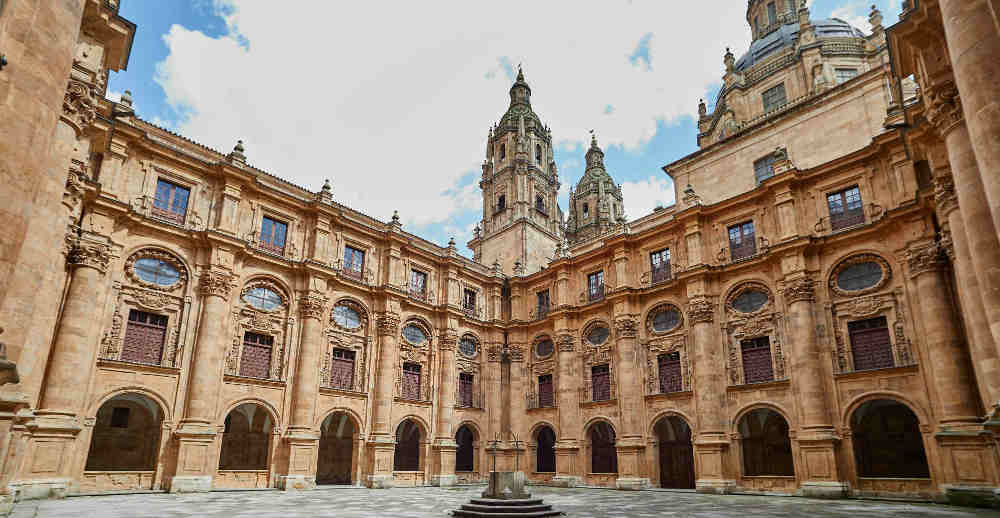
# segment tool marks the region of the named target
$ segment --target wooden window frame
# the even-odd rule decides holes
[[[414,400],[418,401],[421,400],[421,395],[423,379],[423,369],[421,363],[415,362],[404,362],[402,366],[402,372],[401,393],[400,395],[402,399]],[[416,377],[416,383],[414,384],[407,382],[407,373]],[[408,392],[411,386],[416,386],[416,393]]]
[[[344,250],[344,258],[342,272],[348,276],[360,280],[364,279],[364,266],[366,255],[365,251],[345,243]],[[360,264],[356,259],[360,253]]]
[[[288,242],[290,225],[288,222],[279,219],[266,214],[261,217],[259,246],[263,249],[283,256]],[[277,229],[279,225],[284,227],[284,233],[282,237],[282,241],[280,245],[276,244]],[[271,225],[271,231],[269,235],[265,235],[265,228],[269,222]]]
[[[555,408],[555,395],[554,378],[553,374],[550,373],[537,376],[538,390],[538,408]],[[547,385],[548,387],[547,398],[543,398],[543,392],[542,387]]]
[[[408,285],[410,296],[419,300],[426,301],[429,289],[428,286],[430,276],[427,272],[420,269],[411,267]],[[422,290],[415,289],[414,278],[415,273],[418,277],[422,276],[423,283]]]
[[[459,391],[458,406],[465,408],[475,408],[476,404],[475,397],[475,376],[473,373],[459,372]]]
[[[775,161],[773,153],[770,153],[754,161],[754,173],[756,185],[759,185],[774,175],[774,163]]]
[[[891,331],[887,317],[883,315],[847,322],[848,334],[851,346],[851,352],[853,371],[866,371],[890,368],[894,367],[896,363],[891,336]],[[863,347],[859,342],[860,335],[873,334],[874,331],[884,336],[884,342],[878,345],[878,349]],[[859,366],[859,358],[863,359],[864,364]],[[869,354],[858,354],[863,351]],[[876,322],[882,325],[875,326]]]
[[[240,357],[240,366],[239,375],[243,377],[261,379],[270,379],[271,365],[274,360],[274,336],[250,331],[244,331],[243,339]],[[245,361],[248,348],[268,349],[268,361],[266,367],[266,371],[263,376],[258,376],[256,372],[249,372],[249,364]],[[251,337],[256,337],[257,341],[250,340]]]
[[[191,188],[170,180],[158,176],[157,180],[152,209],[152,214],[158,218],[167,220],[180,225],[185,224],[187,208],[190,202]],[[161,198],[159,197],[160,187],[161,184],[168,186],[167,198],[162,202],[165,206],[161,207],[159,206]],[[182,206],[178,212],[176,205],[178,199],[177,196],[179,189],[186,192]]]
[[[683,370],[681,365],[680,352],[678,351],[660,353],[657,357],[658,379],[659,393],[665,394],[683,391]],[[665,376],[664,367],[673,367],[676,363],[676,377],[672,376]]]
[[[168,316],[136,309],[130,307],[128,315],[120,359],[125,362],[150,365],[160,365],[163,358],[164,346],[166,342],[169,320]],[[150,342],[145,334],[155,329],[160,335],[159,343]],[[148,354],[143,354],[154,350],[158,352],[154,361],[143,361]],[[139,348],[132,347],[132,341],[140,341]],[[141,357],[132,357],[130,352],[136,352]]]
[[[762,336],[758,337],[750,338],[740,340],[740,348],[743,372],[743,378],[744,384],[750,384],[765,383],[775,381],[775,374],[773,352],[773,347],[769,336]],[[767,349],[767,376],[760,375],[757,371],[752,370],[748,371],[747,363],[748,351],[757,351]],[[758,353],[750,353],[751,357]]]
[[[537,311],[538,319],[545,318],[551,309],[551,303],[550,294],[548,288],[537,292],[536,291]]]
[[[355,351],[350,350],[337,347],[330,351],[330,359],[331,361],[329,386],[336,389],[348,391],[355,390],[354,386],[357,380],[355,380],[355,370],[357,367],[357,355]],[[337,369],[334,368],[338,361],[350,365],[350,380],[346,383],[338,383],[334,373]]]
[[[827,208],[830,220],[830,225],[831,231],[837,231],[863,224],[865,223],[864,204],[859,184],[857,184],[832,192],[826,194]],[[836,212],[832,203],[835,199],[838,200],[839,206]],[[850,198],[853,193],[858,194],[855,201]]]
[[[595,402],[602,401],[610,401],[612,392],[611,387],[611,367],[609,363],[603,363],[591,366],[591,400]],[[606,379],[606,385],[599,387],[598,382],[599,377]]]
[[[756,239],[756,232],[754,221],[751,219],[727,226],[727,234],[729,241],[732,262],[752,257],[757,254]],[[745,232],[749,224],[750,232]],[[736,229],[736,234],[733,233]]]
[[[670,247],[665,248],[650,252],[651,283],[654,285],[671,280],[671,262]]]
[[[587,287],[588,301],[591,302],[602,300],[605,296],[604,270],[599,270],[587,274]],[[597,279],[596,283],[591,279]]]

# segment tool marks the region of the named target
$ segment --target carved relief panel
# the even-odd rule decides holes
[[[276,380],[283,379],[288,332],[295,319],[288,316],[290,301],[287,294],[274,282],[268,279],[258,278],[250,281],[244,286],[233,310],[233,329],[231,337],[231,346],[226,359],[226,374],[231,375]]]

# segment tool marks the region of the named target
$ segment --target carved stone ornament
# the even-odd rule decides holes
[[[560,352],[571,352],[575,350],[575,339],[574,335],[570,334],[561,334],[557,336],[556,343]]]
[[[81,239],[74,239],[70,245],[67,255],[67,263],[73,266],[94,268],[103,274],[106,272],[111,259],[110,249],[106,244],[85,241]]]
[[[267,313],[276,313],[285,311],[289,306],[289,299],[284,292],[284,290],[275,283],[270,280],[263,278],[257,278],[246,283],[240,293],[240,299],[247,303],[246,296],[252,291],[258,288],[264,288],[273,292],[281,299],[281,304],[271,309],[267,309],[251,305],[255,310]]]
[[[446,329],[441,335],[439,341],[439,346],[442,351],[454,351],[459,338],[456,331],[452,329]]]
[[[676,331],[682,327],[684,318],[683,313],[677,306],[671,303],[661,303],[653,307],[647,314],[645,325],[646,331],[648,335],[662,335]],[[677,323],[671,327],[658,331],[654,326],[654,321],[657,315],[667,311],[674,311],[678,316]]]
[[[316,293],[311,293],[299,297],[299,311],[303,320],[309,318],[321,321],[325,313],[325,309],[328,299],[320,294]]]
[[[227,300],[234,286],[234,276],[229,272],[210,270],[206,270],[201,275],[199,279],[199,292],[205,296],[216,296]]]
[[[945,262],[942,256],[941,250],[938,244],[933,241],[925,241],[925,242],[912,245],[906,251],[906,258],[911,277],[915,278],[922,274],[936,271],[943,267]]]
[[[399,331],[400,320],[400,315],[392,312],[387,312],[380,315],[378,322],[378,333],[383,336],[391,336],[397,334]]]
[[[949,133],[963,122],[962,106],[959,92],[954,82],[949,80],[941,83],[925,90],[924,95],[924,100],[926,108],[925,114],[926,118],[935,128],[941,138],[945,138]]]
[[[488,346],[486,350],[487,354],[487,360],[490,362],[497,362],[501,361],[503,354],[503,347],[501,343],[493,343]]]
[[[832,271],[829,278],[828,285],[831,291],[837,295],[844,297],[854,297],[879,291],[890,281],[892,272],[889,264],[885,259],[878,255],[870,253],[862,253],[848,257],[837,264]],[[882,276],[880,280],[870,287],[857,290],[846,290],[841,288],[838,284],[838,276],[846,269],[854,265],[868,262],[873,262],[879,265],[882,271]]]
[[[638,331],[638,321],[629,316],[621,317],[615,320],[614,324],[616,332],[616,336],[620,338],[636,338]]]
[[[953,211],[958,209],[958,202],[954,187],[953,179],[949,176],[938,177],[934,179],[935,187],[934,196],[938,215],[941,220],[947,220],[948,215]]]
[[[85,83],[75,80],[70,80],[64,98],[62,109],[63,119],[73,126],[76,131],[79,132],[88,127],[96,118],[96,112],[94,100],[95,96],[91,87]]]
[[[156,249],[141,249],[130,255],[126,261],[125,266],[125,273],[131,282],[143,287],[154,290],[170,292],[182,287],[186,284],[188,277],[187,270],[181,261],[174,255],[164,251]],[[156,259],[162,261],[178,272],[178,277],[176,281],[169,285],[162,285],[148,282],[140,278],[135,271],[135,264],[138,260],[147,258]]]
[[[782,294],[787,304],[803,301],[810,302],[815,301],[815,289],[814,291],[815,281],[807,277],[802,277],[797,279],[786,281]]]
[[[875,296],[858,297],[850,302],[847,311],[852,317],[865,317],[877,313],[884,305],[882,299]]]
[[[688,317],[692,325],[699,323],[711,323],[714,319],[715,305],[712,301],[705,297],[699,297],[689,300]]]
[[[348,299],[341,299],[335,304],[333,309],[330,314],[330,325],[338,330],[355,334],[365,334],[369,324],[368,315],[368,310],[358,302]],[[352,328],[341,326],[337,321],[335,317],[336,308],[340,306],[346,306],[354,311],[358,314],[360,322],[358,327]]]
[[[725,309],[730,315],[737,315],[741,317],[746,317],[750,315],[763,314],[771,311],[774,301],[773,295],[770,289],[764,283],[756,281],[747,281],[739,284],[732,290],[726,300]],[[758,291],[763,293],[767,296],[767,300],[758,308],[752,311],[748,312],[741,311],[735,308],[734,303],[740,296],[749,291]]]
[[[955,249],[952,234],[948,225],[944,225],[940,231],[939,245],[944,253],[953,264],[955,260]]]

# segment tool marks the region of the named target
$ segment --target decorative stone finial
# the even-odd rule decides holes
[[[454,237],[451,237],[448,243],[448,248],[452,249],[456,248],[456,243]]]
[[[683,201],[688,205],[698,205],[701,203],[700,198],[696,193],[689,182],[684,190],[684,194]]]
[[[332,187],[329,179],[326,179],[320,191],[316,197],[319,201],[327,203],[332,203]]]
[[[734,70],[735,58],[728,46],[724,55],[724,62],[726,69],[726,73],[732,73]]]
[[[392,223],[395,224],[400,224],[400,218],[398,212],[398,210],[394,210],[392,218]]]
[[[869,21],[873,28],[873,33],[881,32],[883,18],[881,12],[874,3],[869,17]]]
[[[706,117],[707,113],[707,107],[704,101],[704,99],[700,99],[699,102],[698,109],[699,117],[702,118]]]
[[[330,192],[332,189],[332,187],[329,179],[325,179],[324,186],[323,184],[322,191],[326,192]]]
[[[132,107],[133,103],[132,92],[129,90],[125,90],[121,96],[120,103],[129,107]]]
[[[228,156],[229,160],[233,162],[245,163],[246,159],[244,152],[245,151],[242,140],[238,140],[232,151]]]
[[[479,238],[482,230],[479,224],[477,223],[474,229],[474,234],[475,238]]]

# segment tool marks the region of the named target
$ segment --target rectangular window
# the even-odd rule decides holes
[[[115,428],[128,428],[128,424],[130,416],[130,408],[126,407],[114,407],[112,411],[110,427]]]
[[[658,363],[659,385],[660,393],[665,393],[678,392],[682,390],[681,366],[680,361],[679,352],[673,352],[669,353],[658,355]]]
[[[124,361],[152,365],[157,365],[161,364],[163,345],[165,340],[168,317],[131,309],[129,315],[120,359]]]
[[[827,198],[831,225],[831,230],[837,230],[864,223],[864,215],[862,202],[859,189],[856,185],[834,193],[827,194]]]
[[[476,315],[476,294],[475,290],[469,289],[465,289],[464,292],[463,304],[463,308],[466,314],[472,315]]]
[[[655,284],[667,281],[671,278],[670,261],[670,249],[663,249],[650,253],[651,277],[651,282]]]
[[[152,212],[155,216],[163,218],[179,224],[183,224],[185,220],[186,209],[190,191],[186,188],[161,179],[157,181],[156,194],[154,200]]]
[[[854,78],[858,75],[858,70],[853,68],[835,68],[836,81],[838,84],[846,82]]]
[[[344,261],[343,272],[352,277],[359,279],[363,279],[363,274],[365,253],[362,251],[350,246],[345,246]]]
[[[331,387],[343,390],[354,390],[355,355],[356,352],[342,349],[334,349],[331,353],[330,384]]]
[[[538,377],[538,407],[554,407],[553,376],[550,374],[546,374]]]
[[[270,371],[273,343],[273,336],[247,332],[244,335],[243,352],[240,361],[240,376],[265,379],[270,378]]]
[[[469,408],[475,407],[474,394],[474,375],[470,373],[460,373],[459,380],[459,406]]]
[[[544,290],[537,293],[537,310],[538,318],[544,318],[550,310],[549,290]]]
[[[610,390],[610,370],[608,364],[594,366],[591,368],[593,401],[604,401],[611,399]]]
[[[505,209],[505,195],[501,195],[498,197],[497,210],[497,211],[501,211]]]
[[[588,290],[589,300],[593,301],[601,299],[604,297],[604,292],[603,271],[595,272],[588,275]]]
[[[421,271],[415,270],[411,270],[410,281],[410,295],[420,300],[426,300],[427,288],[427,274]]]
[[[260,243],[261,247],[274,253],[283,254],[286,242],[287,228],[287,224],[273,219],[264,215],[262,222]]]
[[[770,342],[768,337],[758,337],[760,338],[747,339],[741,341],[741,347],[744,375],[744,382],[748,384],[773,381],[773,366],[771,356]]]
[[[403,374],[401,395],[403,399],[420,400],[421,392],[421,365],[414,363],[404,363],[403,368]]]
[[[787,101],[785,88],[783,83],[775,86],[763,92],[762,96],[764,109],[764,113],[769,112],[779,108],[786,104]]]
[[[773,176],[774,154],[769,154],[766,156],[761,158],[754,162],[754,169],[756,184],[759,185],[765,180]]]
[[[752,220],[728,227],[731,253],[731,259],[734,261],[750,257],[756,254],[756,248],[754,226]]]
[[[769,25],[774,25],[777,21],[777,17],[776,6],[774,2],[772,2],[767,4],[767,10]]]
[[[857,371],[887,368],[895,366],[887,321],[885,317],[879,317],[860,321],[850,322],[848,326],[854,362],[854,368]]]

